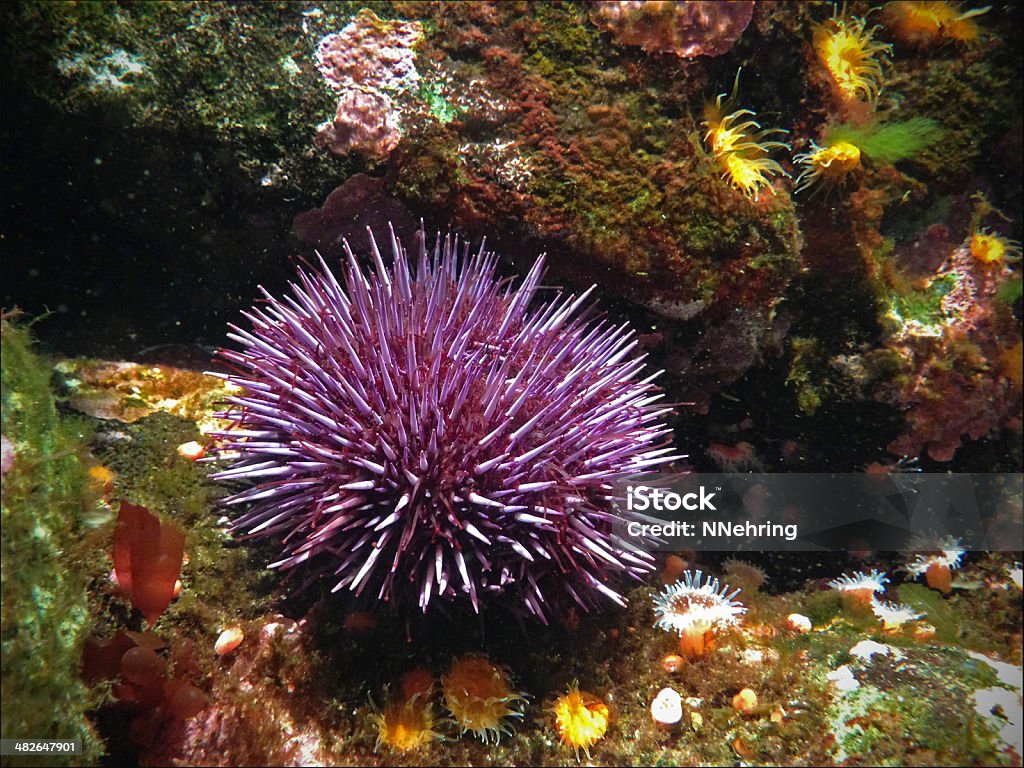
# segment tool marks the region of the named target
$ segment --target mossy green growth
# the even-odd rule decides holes
[[[977,690],[996,684],[991,670],[959,649],[945,646],[932,648],[908,645],[894,650],[894,657],[875,656],[868,662],[853,662],[859,686],[852,691],[838,692],[828,711],[829,728],[834,737],[833,756],[837,762],[868,763],[875,765],[903,765],[923,759],[926,764],[939,759],[942,763],[1000,765],[1010,764],[1010,756],[1001,750],[995,729],[974,709]]]
[[[904,293],[893,292],[889,298],[889,314],[902,324],[914,324],[924,329],[932,329],[937,336],[946,319],[942,307],[942,299],[956,287],[956,277],[952,272],[931,281],[925,290],[910,290]]]
[[[1024,287],[1024,282],[1020,277],[1010,279],[1000,285],[997,291],[997,297],[1002,301],[1008,304],[1012,304],[1021,298]]]
[[[872,123],[862,126],[855,126],[851,124],[840,124],[829,128],[825,137],[826,142],[830,144],[841,141],[848,142],[858,147],[863,154],[876,161],[890,164],[913,157],[943,138],[943,132],[938,122],[929,118],[915,117],[903,122]]]
[[[822,399],[821,393],[818,389],[814,370],[821,354],[816,340],[804,337],[795,337],[791,342],[793,361],[785,382],[795,390],[797,403],[801,412],[809,416],[813,415],[821,405]]]
[[[422,80],[416,96],[425,103],[430,114],[443,125],[448,123],[460,116],[460,110],[445,99],[441,92],[439,83]]]
[[[49,369],[32,350],[28,330],[5,318],[0,321],[2,425],[6,453],[12,449],[14,458],[3,478],[0,582],[2,622],[2,738],[79,739],[84,747],[82,756],[48,756],[43,763],[37,758],[5,758],[4,764],[96,764],[103,748],[85,713],[92,702],[79,674],[81,652],[88,624],[85,572],[70,555],[81,533],[84,516],[90,505],[86,469],[80,458],[85,442],[81,424],[58,416],[49,384]]]

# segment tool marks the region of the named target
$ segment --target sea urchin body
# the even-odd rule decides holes
[[[224,500],[229,506],[248,505],[233,527],[236,532],[282,540],[283,554],[273,567],[307,569],[311,578],[329,577],[334,589],[416,603],[424,612],[436,598],[467,602],[475,610],[494,596],[545,621],[553,598],[569,599],[586,610],[609,599],[621,604],[624,599],[605,582],[614,575],[638,576],[651,569],[651,557],[616,535],[613,481],[674,459],[653,375],[642,378],[643,357],[634,355],[633,331],[579,313],[588,296],[556,296],[529,308],[542,276],[544,259],[539,259],[519,288],[496,277],[497,257],[482,249],[473,256],[453,238],[439,240],[429,255],[421,236],[413,270],[392,232],[393,267],[386,268],[375,242],[372,246],[374,268],[365,273],[347,245],[342,281],[321,261],[319,270],[300,269],[290,297],[278,300],[264,290],[265,305],[245,314],[253,330],[233,326],[229,335],[243,350],[219,352],[236,372],[221,376],[241,389],[221,416],[233,423],[217,435],[219,453],[238,452],[236,462],[213,476],[224,481],[256,481]]]

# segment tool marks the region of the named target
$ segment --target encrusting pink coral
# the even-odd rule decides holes
[[[341,31],[325,36],[318,45],[315,58],[317,67],[325,80],[334,90],[340,92],[356,87],[375,90],[404,90],[415,86],[419,78],[415,65],[414,47],[423,36],[421,23],[379,19],[370,8],[364,8]]]
[[[371,9],[363,9],[340,31],[324,37],[319,43],[315,58],[317,67],[328,85],[340,95],[334,118],[317,126],[316,145],[338,155],[359,152],[378,159],[385,159],[400,141],[400,110],[394,101],[394,96],[414,89],[420,78],[416,69],[414,48],[423,35],[420,23],[379,19]]]
[[[315,142],[318,147],[327,149],[334,154],[341,155],[354,151],[373,157],[386,158],[397,145],[401,137],[398,122],[398,114],[391,99],[385,94],[378,91],[353,89],[345,90],[339,98],[335,119],[318,125]]]

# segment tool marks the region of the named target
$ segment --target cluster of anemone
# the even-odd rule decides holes
[[[738,624],[740,618],[747,610],[744,605],[734,600],[740,589],[729,591],[729,586],[721,587],[717,578],[704,579],[701,570],[685,572],[680,580],[669,586],[654,598],[654,610],[657,617],[655,626],[679,634],[681,653],[692,658],[703,656],[713,644],[713,632]]]
[[[740,72],[738,72],[731,95],[719,94],[714,103],[708,103],[705,107],[702,125],[706,127],[705,139],[713,156],[721,169],[723,178],[728,179],[733,187],[755,201],[759,198],[760,190],[765,186],[774,194],[770,178],[776,174],[788,176],[785,170],[774,160],[768,156],[771,150],[779,148],[789,149],[788,144],[766,138],[771,135],[788,133],[783,129],[772,128],[764,129],[754,119],[757,113],[748,109],[736,108]]]
[[[922,618],[924,614],[907,605],[882,601],[877,596],[884,592],[890,581],[887,575],[875,569],[868,572],[858,571],[848,574],[844,574],[828,583],[829,587],[840,592],[844,597],[848,597],[857,604],[870,608],[876,617],[883,622],[883,628],[888,631],[898,630],[905,623]]]
[[[471,654],[454,660],[448,673],[441,677],[441,695],[451,718],[436,716],[433,705],[436,689],[436,678],[425,667],[416,668],[401,678],[401,696],[391,699],[381,710],[370,713],[369,719],[377,732],[377,750],[383,747],[400,752],[411,751],[428,746],[432,741],[443,738],[437,727],[447,724],[453,724],[486,742],[498,743],[501,735],[511,733],[510,720],[522,717],[522,706],[527,696],[512,689],[507,670],[480,655]]]
[[[892,46],[873,40],[874,28],[868,29],[864,20],[856,17],[844,18],[838,15],[815,27],[812,44],[822,64],[829,74],[841,98],[845,101],[875,101],[880,91],[885,65]]]

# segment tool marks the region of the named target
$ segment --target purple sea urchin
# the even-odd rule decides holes
[[[611,481],[673,460],[670,432],[660,420],[671,408],[656,406],[655,374],[640,379],[644,356],[633,356],[632,331],[579,313],[589,294],[553,298],[529,309],[544,269],[540,258],[518,289],[495,276],[497,257],[481,249],[473,256],[453,238],[439,239],[429,255],[421,232],[414,274],[392,231],[393,266],[386,269],[376,243],[372,243],[374,269],[364,272],[346,243],[342,282],[320,261],[320,271],[300,269],[290,297],[278,300],[264,290],[265,306],[244,314],[254,324],[251,332],[232,325],[229,335],[243,350],[218,353],[238,371],[222,377],[243,390],[221,416],[234,424],[217,435],[220,454],[239,452],[236,462],[213,478],[256,482],[224,500],[229,506],[252,505],[233,523],[235,532],[283,540],[283,556],[271,567],[308,569],[310,577],[334,577],[334,590],[374,591],[381,600],[415,601],[425,612],[434,597],[468,601],[477,612],[485,600],[498,597],[547,621],[546,602],[567,597],[586,610],[606,598],[621,604],[623,597],[605,582],[615,574],[639,575],[651,568],[651,557],[612,533],[618,513]]]

